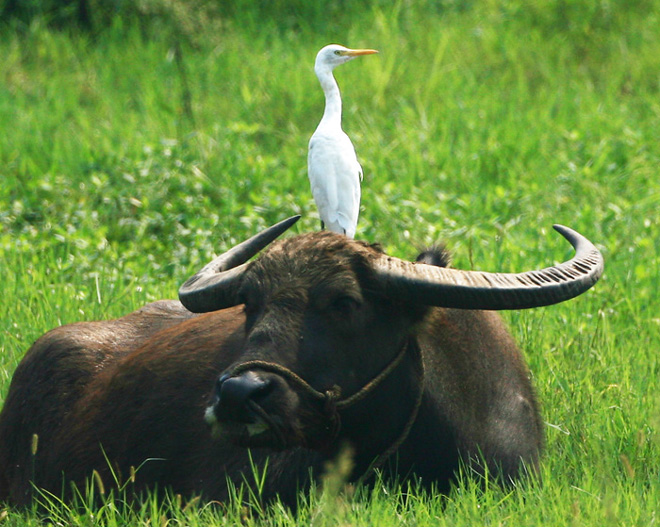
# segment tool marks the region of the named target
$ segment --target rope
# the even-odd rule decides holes
[[[354,394],[344,399],[340,399],[342,390],[337,384],[330,389],[322,392],[315,389],[306,381],[290,369],[279,364],[261,360],[254,360],[245,362],[238,365],[233,369],[230,375],[235,376],[248,370],[259,369],[280,375],[312,397],[324,402],[324,412],[330,417],[332,435],[333,439],[337,437],[341,428],[341,420],[338,412],[361,401],[377,387],[401,362],[409,349],[413,349],[418,367],[418,383],[419,389],[412,412],[401,433],[393,443],[382,453],[375,460],[358,480],[358,483],[362,483],[384,464],[387,459],[397,450],[406,439],[418,415],[424,392],[424,366],[419,347],[411,341],[402,347],[400,351],[388,365],[377,375]]]
[[[383,452],[373,462],[357,481],[357,484],[361,484],[374,474],[376,470],[380,469],[391,455],[395,453],[407,438],[418,415],[423,398],[424,390],[424,378],[425,374],[423,361],[421,357],[421,352],[415,343],[417,359],[418,357],[418,385],[419,389],[416,398],[415,403],[408,420],[398,438]]]
[[[313,397],[326,402],[330,409],[342,410],[362,400],[382,382],[399,364],[402,360],[408,348],[406,344],[399,352],[391,362],[375,377],[354,394],[344,399],[339,399],[341,396],[341,388],[336,385],[329,390],[321,392],[315,389],[297,374],[288,368],[279,364],[266,361],[258,360],[247,361],[236,366],[232,371],[230,375],[235,376],[248,370],[259,369],[279,374],[286,378]]]

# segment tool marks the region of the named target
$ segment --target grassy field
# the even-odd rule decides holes
[[[96,35],[49,30],[41,23],[0,29],[0,259],[3,301],[0,305],[0,403],[21,356],[39,335],[62,323],[119,316],[157,298],[174,298],[180,283],[215,254],[285,216],[302,213],[297,233],[319,228],[306,174],[307,142],[321,116],[324,100],[311,66],[317,49],[330,42],[382,51],[336,70],[344,100],[344,128],[352,138],[365,171],[358,238],[381,242],[390,254],[412,259],[420,247],[441,240],[452,248],[456,268],[516,271],[547,266],[571,256],[568,246],[550,227],[554,222],[569,225],[591,238],[606,255],[606,274],[590,293],[559,306],[504,314],[531,367],[547,425],[542,484],[526,481],[513,491],[481,486],[468,477],[446,498],[379,485],[374,491],[339,492],[335,485],[305,498],[297,518],[276,506],[242,521],[262,525],[651,525],[660,524],[660,364],[660,1],[476,1],[467,3],[377,2],[343,9],[334,3],[330,13],[294,1],[298,14],[243,1],[229,19],[196,21],[193,32],[120,23]],[[237,503],[224,510],[149,503],[136,512],[111,504],[85,514],[53,510],[52,523],[90,525],[154,524],[167,515],[171,524],[232,525],[245,515]],[[0,521],[8,525],[37,524],[35,515],[3,510]]]

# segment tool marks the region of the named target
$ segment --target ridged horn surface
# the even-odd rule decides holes
[[[571,243],[576,252],[573,258],[561,264],[543,269],[518,273],[496,273],[469,271],[438,267],[421,263],[414,263],[384,255],[376,259],[374,264],[377,275],[383,287],[391,295],[429,305],[452,308],[492,310],[509,310],[530,308],[550,305],[568,300],[585,292],[595,284],[602,274],[604,267],[603,255],[588,239],[570,228],[560,225],[554,225],[555,229]]]

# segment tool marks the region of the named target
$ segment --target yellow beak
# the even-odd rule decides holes
[[[350,56],[357,56],[373,54],[379,53],[378,50],[372,49],[350,49],[346,51],[345,50],[344,54]]]

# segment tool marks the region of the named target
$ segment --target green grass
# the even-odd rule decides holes
[[[194,119],[186,112],[181,72],[175,60],[170,32],[155,29],[149,36],[120,23],[96,36],[52,31],[37,22],[26,28],[5,27],[0,34],[0,115],[0,259],[3,301],[0,305],[0,402],[4,399],[14,369],[33,340],[53,326],[70,322],[118,316],[157,298],[174,297],[180,283],[216,253],[287,215],[303,213],[296,232],[315,230],[319,224],[306,177],[306,144],[322,113],[323,96],[311,69],[316,51],[327,42],[380,49],[381,54],[354,62],[336,71],[344,99],[344,127],[353,140],[365,172],[358,238],[381,242],[389,253],[412,259],[420,247],[444,239],[453,251],[455,267],[508,271],[542,267],[569,257],[570,250],[550,226],[565,223],[589,236],[606,255],[606,274],[590,293],[559,306],[504,314],[529,363],[547,423],[542,485],[525,482],[512,491],[481,487],[470,477],[446,498],[380,486],[371,492],[313,494],[305,498],[297,520],[277,506],[243,521],[263,525],[655,525],[660,497],[660,396],[658,355],[660,351],[660,45],[659,2],[511,2],[492,0],[467,3],[373,3],[325,18],[323,11],[296,4],[306,18],[283,16],[272,22],[259,21],[267,5],[245,6],[221,24],[199,26],[193,46],[182,47]],[[243,513],[240,506],[182,508],[149,502],[135,512],[112,504],[88,514],[61,511],[60,523],[97,525],[153,523],[168,515],[172,522],[194,525],[235,524]],[[37,516],[8,511],[6,525],[37,524]]]

